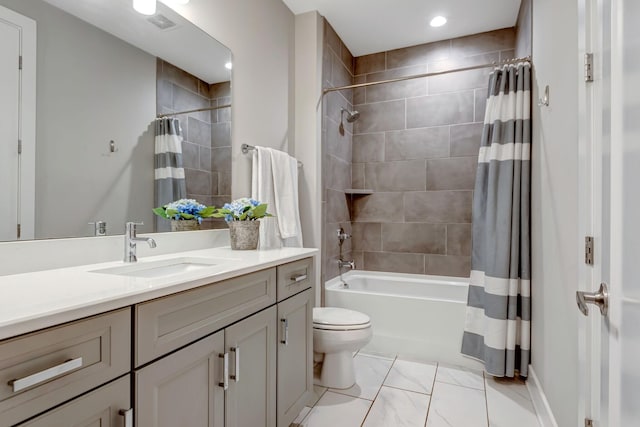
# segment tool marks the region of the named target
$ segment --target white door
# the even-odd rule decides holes
[[[2,205],[2,221],[0,221],[0,241],[21,239],[34,237],[35,132],[35,78],[36,26],[35,21],[13,12],[8,9],[0,7],[0,198]]]
[[[594,83],[585,83],[581,101],[586,106],[581,122],[581,187],[582,230],[594,237],[595,265],[583,267],[581,290],[594,293],[602,282],[608,284],[608,313],[603,317],[596,306],[590,305],[590,315],[584,319],[580,345],[581,355],[580,365],[584,376],[582,415],[593,420],[593,425],[603,427],[640,426],[640,309],[640,29],[640,3],[636,0],[584,0],[581,4],[584,48],[594,52]]]

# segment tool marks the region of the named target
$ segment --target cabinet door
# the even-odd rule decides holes
[[[130,375],[127,376],[80,397],[19,426],[24,427],[51,427],[55,426],[78,427],[125,427],[124,417],[119,412],[130,408]]]
[[[224,373],[224,332],[219,332],[200,341],[194,343],[177,352],[136,371],[135,375],[136,387],[136,427],[174,427],[178,426],[199,427],[224,427],[224,390],[222,386]]]
[[[230,356],[230,383],[226,400],[226,427],[276,427],[276,341],[277,337],[276,326],[277,309],[275,305],[265,310],[225,329],[225,347]]]
[[[305,291],[278,304],[279,337],[278,342],[277,398],[278,405],[277,409],[278,427],[287,427],[297,416],[310,399],[313,388],[313,337],[312,320],[313,298],[312,289]]]

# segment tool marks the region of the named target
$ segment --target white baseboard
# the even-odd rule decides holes
[[[559,427],[554,417],[543,389],[533,368],[530,364],[529,366],[529,378],[526,384],[532,399],[533,404],[541,427]]]

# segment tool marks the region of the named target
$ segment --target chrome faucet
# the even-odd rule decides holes
[[[131,263],[137,261],[136,251],[138,242],[147,242],[150,248],[156,248],[156,243],[153,238],[143,237],[137,237],[136,232],[136,225],[143,225],[143,223],[127,222],[125,230],[125,250],[124,263]]]
[[[347,261],[340,259],[339,258],[338,264],[339,268],[347,268],[354,269],[356,268],[355,261]]]

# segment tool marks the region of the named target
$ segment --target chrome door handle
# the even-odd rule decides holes
[[[78,368],[82,367],[83,362],[83,358],[80,357],[75,359],[69,360],[63,363],[44,370],[33,374],[26,377],[9,381],[8,384],[13,387],[13,393],[17,392],[44,382],[67,373]]]
[[[240,351],[239,347],[231,347],[229,350],[235,354],[235,359],[234,374],[229,377],[234,380],[236,383],[239,382],[240,360]]]
[[[127,410],[121,410],[119,411],[119,415],[124,417],[124,427],[133,427],[133,408],[131,408]]]
[[[229,356],[228,352],[223,354],[219,354],[219,358],[223,358],[223,381],[217,384],[224,389],[222,390],[228,390],[229,384]]]
[[[288,326],[288,319],[284,318],[280,320],[283,327],[283,338],[280,342],[286,346],[288,345],[289,330]]]
[[[587,304],[592,304],[598,306],[603,317],[606,316],[608,312],[609,302],[609,295],[607,283],[601,283],[599,290],[596,292],[592,292],[576,291],[576,301],[579,308],[583,315],[587,316],[589,314],[589,310]]]

